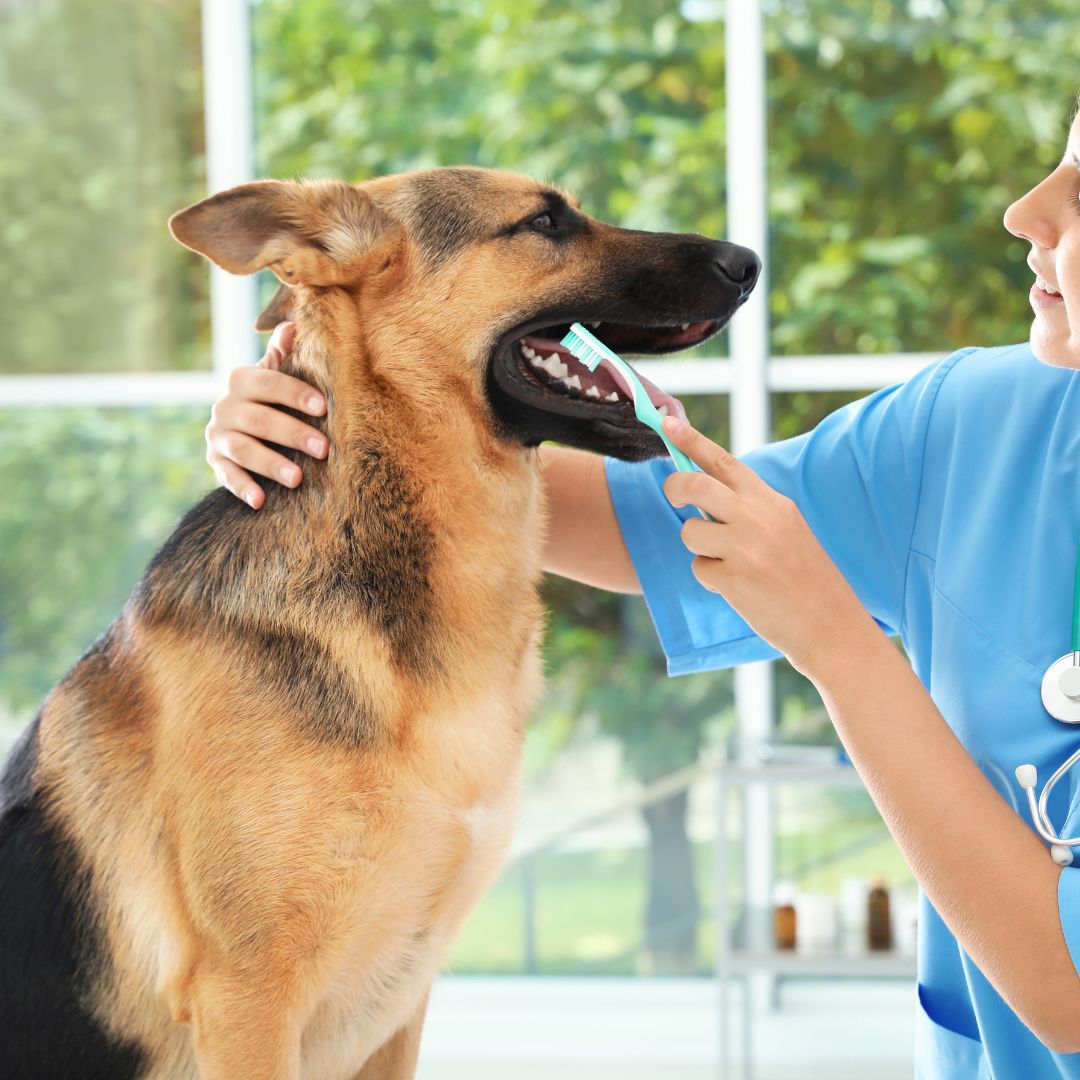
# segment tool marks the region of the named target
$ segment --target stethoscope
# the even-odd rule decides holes
[[[1044,674],[1041,686],[1042,701],[1047,712],[1057,720],[1070,724],[1080,723],[1080,545],[1078,545],[1074,584],[1071,651],[1054,662]],[[1068,866],[1074,861],[1070,847],[1080,844],[1080,837],[1059,837],[1050,822],[1047,813],[1047,801],[1053,788],[1071,767],[1080,760],[1079,748],[1055,771],[1045,785],[1037,802],[1034,790],[1038,782],[1037,768],[1031,764],[1021,765],[1014,770],[1017,781],[1026,793],[1035,830],[1050,846],[1051,858],[1060,866]]]

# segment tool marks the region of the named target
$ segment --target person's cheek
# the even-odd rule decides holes
[[[1072,334],[1080,336],[1080,217],[1077,224],[1070,229],[1059,245],[1058,260],[1059,287],[1065,302],[1065,307]]]

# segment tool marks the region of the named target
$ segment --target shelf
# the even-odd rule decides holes
[[[801,763],[785,762],[742,763],[719,764],[716,769],[716,778],[719,784],[739,786],[760,785],[769,787],[790,785],[813,784],[842,787],[864,787],[863,782],[852,764],[825,761]]]
[[[743,909],[744,924],[732,937],[722,955],[724,969],[733,975],[759,971],[773,974],[812,977],[842,976],[855,977],[913,977],[916,970],[915,955],[894,949],[879,951],[869,950],[862,941],[841,938],[835,946],[810,949],[783,950],[775,947],[772,934],[772,912],[756,909],[749,914]]]
[[[809,786],[866,790],[853,764],[808,748],[765,746],[758,761],[752,750],[744,757],[717,764],[714,770],[716,834],[714,869],[716,942],[715,973],[719,988],[719,1076],[729,1077],[732,1025],[729,1005],[731,985],[740,983],[743,996],[742,1020],[743,1076],[751,1076],[750,1054],[753,1043],[753,1013],[761,1001],[770,1000],[776,978],[859,979],[890,979],[914,981],[918,966],[914,953],[891,950],[870,950],[861,934],[840,933],[834,946],[785,950],[775,947],[773,908],[760,906],[768,901],[749,869],[744,871],[755,907],[730,898],[728,857],[724,841],[728,835],[728,795],[736,793],[742,804],[743,819],[756,812],[767,817],[774,790],[788,786]],[[730,912],[736,913],[736,928],[730,933]]]
[[[848,955],[837,953],[802,953],[794,951],[772,950],[747,952],[734,951],[728,954],[723,968],[730,974],[746,974],[752,972],[763,972],[776,975],[810,977],[913,978],[916,973],[916,960],[914,956],[893,951]]]

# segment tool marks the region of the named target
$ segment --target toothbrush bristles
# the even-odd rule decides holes
[[[571,350],[574,356],[591,371],[595,371],[597,367],[605,357],[594,349],[592,345],[583,339],[575,330],[571,329],[564,338],[562,344]]]

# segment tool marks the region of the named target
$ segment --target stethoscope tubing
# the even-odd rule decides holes
[[[1052,824],[1048,819],[1047,804],[1049,795],[1054,786],[1070,768],[1080,760],[1080,750],[1077,750],[1058,768],[1044,786],[1037,802],[1032,788],[1025,788],[1033,825],[1041,838],[1049,844],[1070,847],[1080,845],[1080,837],[1060,837],[1054,832]]]
[[[1049,819],[1047,807],[1049,795],[1056,784],[1080,759],[1079,748],[1056,770],[1044,786],[1037,800],[1033,789],[1037,782],[1037,774],[1033,766],[1023,766],[1017,769],[1017,778],[1025,790],[1033,826],[1038,835],[1051,846],[1051,853],[1055,861],[1064,866],[1072,862],[1071,848],[1080,844],[1080,837],[1058,837]],[[1080,542],[1078,542],[1075,566],[1071,634],[1072,667],[1080,668]],[[1076,722],[1071,717],[1051,714],[1054,718],[1069,722]],[[1061,661],[1055,661],[1044,677],[1045,680]],[[1047,701],[1044,682],[1044,702],[1048,710],[1052,707]],[[1025,779],[1020,775],[1030,769],[1030,776]]]

